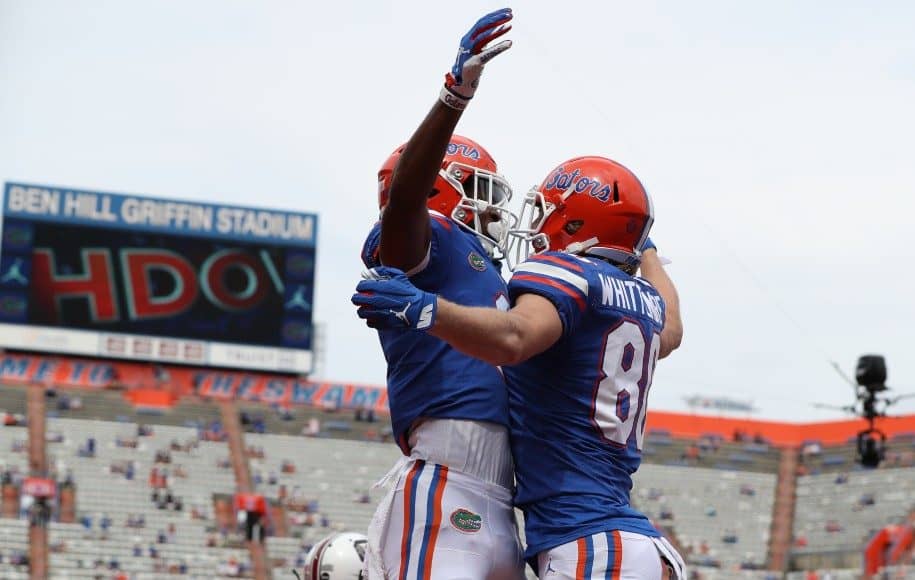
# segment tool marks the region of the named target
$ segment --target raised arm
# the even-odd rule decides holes
[[[371,270],[373,278],[361,281],[351,301],[359,307],[357,314],[371,326],[378,328],[409,328],[425,331],[447,342],[462,352],[495,365],[514,365],[545,351],[562,336],[563,326],[559,313],[552,302],[536,294],[522,294],[510,311],[502,311],[492,308],[460,306],[430,293],[417,289],[401,271],[385,267]]]
[[[678,293],[671,279],[662,265],[656,249],[652,245],[643,250],[640,268],[640,276],[654,286],[664,301],[666,306],[665,324],[661,334],[661,344],[659,358],[665,358],[680,346],[683,334],[683,326],[681,317]]]
[[[382,215],[379,257],[382,264],[408,271],[422,262],[428,250],[431,234],[427,202],[451,136],[462,112],[437,101],[429,113],[408,141],[393,173],[388,202]]]
[[[511,42],[506,40],[489,47],[487,45],[510,30],[511,9],[505,8],[491,13],[480,19],[461,40],[457,58],[441,92],[439,99],[406,144],[392,176],[388,203],[382,215],[379,255],[382,264],[406,271],[411,270],[424,260],[429,247],[430,229],[427,202],[451,137],[463,111],[475,93],[484,64],[511,46]]]

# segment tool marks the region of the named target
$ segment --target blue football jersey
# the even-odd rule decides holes
[[[505,369],[509,397],[511,440],[517,480],[516,505],[524,511],[528,559],[535,558],[537,553],[595,533],[617,530],[660,536],[645,516],[630,506],[631,476],[640,465],[649,390],[660,347],[660,333],[664,325],[665,306],[659,294],[648,282],[625,273],[605,261],[546,251],[519,265],[509,283],[509,295],[513,303],[521,294],[532,293],[548,298],[556,307],[564,327],[562,337],[546,351],[521,364]]]
[[[444,418],[485,421],[508,426],[507,392],[502,374],[498,368],[460,352],[436,337],[416,331],[394,329],[379,331],[380,342],[388,365],[387,378],[388,397],[393,433],[403,452],[408,455],[407,437],[410,426],[418,418]],[[411,282],[422,290],[436,293],[448,300],[461,305],[484,307],[508,307],[507,289],[498,265],[489,258],[478,238],[449,218],[430,212],[432,233],[427,263],[421,270],[410,275]],[[367,267],[379,266],[378,252],[380,229],[380,222],[370,232],[363,248],[362,259]]]

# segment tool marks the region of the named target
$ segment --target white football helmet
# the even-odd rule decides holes
[[[305,561],[304,580],[363,580],[363,565],[367,544],[367,536],[357,533],[346,532],[331,535],[314,545],[307,555]]]

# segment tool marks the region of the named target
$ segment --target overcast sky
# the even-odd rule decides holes
[[[491,62],[458,129],[490,150],[516,191],[515,203],[557,163],[582,154],[608,155],[633,169],[653,195],[657,219],[652,233],[680,290],[685,328],[683,348],[659,365],[650,397],[653,409],[685,410],[684,395],[724,395],[754,402],[766,418],[809,420],[842,416],[812,408],[811,403],[850,404],[851,393],[828,363],[836,359],[850,375],[859,353],[884,353],[893,386],[915,393],[913,248],[915,244],[915,6],[908,2],[630,2],[518,2],[510,51]],[[348,299],[360,273],[359,248],[376,215],[376,171],[393,148],[408,138],[433,102],[466,28],[500,2],[208,1],[173,2],[0,0],[0,180],[317,212],[321,216],[315,318],[327,326],[325,379],[383,383],[384,364],[376,336],[358,321]],[[914,400],[897,405],[898,411],[915,412]]]

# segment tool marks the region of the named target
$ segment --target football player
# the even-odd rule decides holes
[[[409,328],[424,328],[432,322],[433,304],[410,307],[391,314],[404,323],[398,328],[379,330],[379,337],[388,366],[387,383],[393,434],[405,457],[388,475],[395,483],[377,509],[369,529],[366,568],[369,579],[484,579],[502,566],[501,577],[519,577],[523,564],[511,498],[513,474],[509,441],[507,391],[499,368],[461,352],[432,334],[410,332]],[[511,9],[501,9],[481,18],[461,40],[458,56],[437,101],[408,142],[389,157],[379,172],[379,201],[381,217],[368,236],[361,257],[368,268],[383,266],[399,268],[417,287],[458,304],[491,309],[508,308],[507,289],[496,260],[506,251],[507,229],[517,224],[505,207],[512,192],[489,153],[475,141],[452,134],[461,115],[475,93],[484,64],[511,46],[508,40],[490,44],[510,30]]]
[[[643,515],[630,506],[631,476],[640,465],[649,391],[656,363],[679,346],[682,335],[678,295],[648,238],[654,212],[647,192],[632,171],[609,159],[594,156],[574,158],[558,166],[527,196],[521,218],[523,229],[513,230],[521,258],[532,252],[515,270],[508,286],[513,307],[507,313],[463,306],[415,287],[398,271],[381,267],[373,272],[376,279],[362,280],[352,301],[360,306],[359,315],[376,326],[409,328],[444,340],[463,352],[504,368],[509,391],[511,440],[516,466],[517,490],[515,502],[525,514],[526,558],[542,578],[622,578],[656,580],[666,577],[685,578],[682,558]],[[412,307],[413,303],[432,307],[424,327],[394,319],[388,312]]]
[[[366,536],[358,533],[334,533],[315,544],[306,555],[304,569],[304,580],[364,580],[363,565],[365,557],[367,540]],[[298,572],[294,570],[295,576],[299,578]]]

